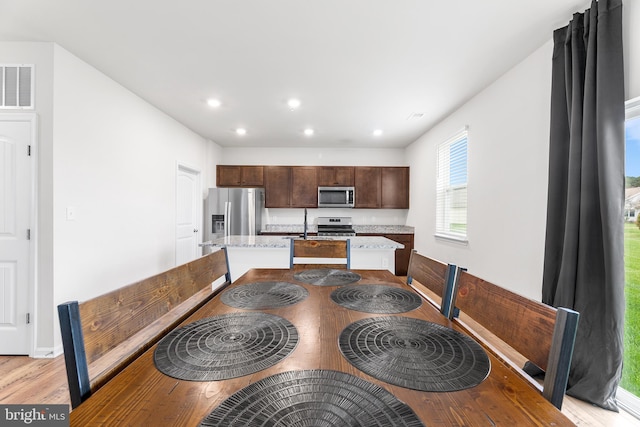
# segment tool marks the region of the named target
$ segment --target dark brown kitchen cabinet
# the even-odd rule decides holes
[[[409,167],[383,167],[381,170],[381,208],[402,209],[409,209]]]
[[[265,207],[270,208],[286,208],[291,207],[291,174],[292,176],[291,167],[283,166],[265,166],[264,171],[265,197]]]
[[[317,207],[317,168],[313,166],[266,166],[264,170],[265,184],[265,206],[268,208],[310,208]]]
[[[216,169],[216,182],[218,187],[262,187],[264,184],[264,166],[246,166],[224,165],[218,165]]]
[[[314,166],[292,166],[291,207],[312,208],[317,207],[317,194],[318,183],[317,172],[318,168]]]
[[[355,167],[355,196],[356,200],[355,205],[356,208],[376,208],[405,209],[409,208],[409,167]]]
[[[380,208],[381,202],[381,168],[377,167],[355,167],[355,208]]]
[[[395,274],[398,276],[406,276],[407,274],[411,252],[414,247],[414,234],[364,234],[358,233],[358,236],[375,236],[384,237],[404,245],[404,249],[396,249],[395,254]]]
[[[354,186],[355,179],[354,175],[355,171],[354,167],[338,167],[322,166],[318,168],[318,186]]]
[[[414,234],[392,234],[382,236],[394,241],[395,241],[404,245],[404,249],[396,249],[395,254],[395,274],[398,276],[406,276],[407,274],[410,256],[414,246]]]

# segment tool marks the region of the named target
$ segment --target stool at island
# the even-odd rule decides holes
[[[320,240],[291,239],[290,264],[290,269],[297,265],[303,265],[317,267],[321,266],[326,267],[334,267],[350,269],[351,262],[350,239],[342,240]]]

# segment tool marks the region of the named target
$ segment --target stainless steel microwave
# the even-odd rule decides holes
[[[355,191],[354,187],[318,187],[318,208],[353,208],[355,200]]]

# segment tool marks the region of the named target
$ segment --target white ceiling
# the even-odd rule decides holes
[[[0,41],[54,41],[205,138],[224,146],[404,147],[551,38],[553,30],[567,24],[573,13],[588,6],[586,0],[225,0],[0,0]],[[285,102],[293,96],[302,102],[300,109],[291,111]],[[220,98],[222,106],[214,110],[205,103],[210,96]],[[316,130],[312,138],[302,134],[307,126]],[[245,126],[247,134],[239,137],[233,130]],[[380,137],[371,136],[376,127],[385,131]],[[414,113],[423,114],[422,118],[408,119]]]

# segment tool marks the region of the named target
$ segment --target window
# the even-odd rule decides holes
[[[640,418],[640,343],[637,338],[640,334],[640,222],[638,222],[638,212],[640,208],[640,97],[626,102],[625,145],[625,174],[626,178],[625,193],[624,253],[625,262],[625,301],[624,356],[622,377],[617,394],[618,404],[624,409]]]
[[[467,127],[448,140],[440,144],[437,149],[436,216],[436,236],[466,242],[467,238]]]

